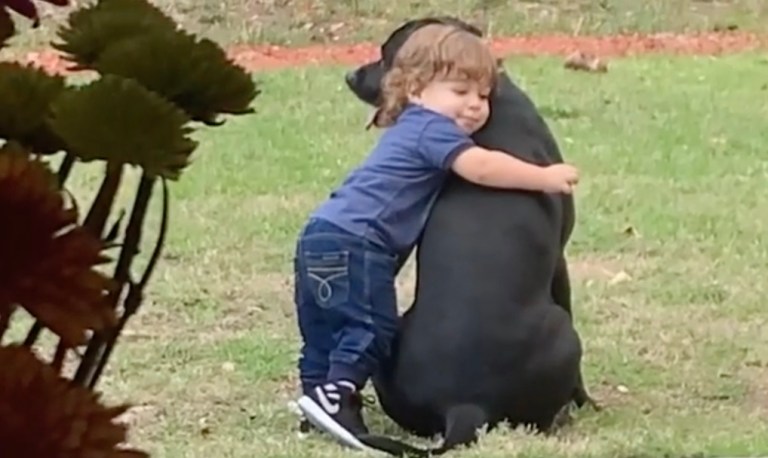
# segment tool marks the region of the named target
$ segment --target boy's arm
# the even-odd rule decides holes
[[[467,180],[480,185],[498,188],[553,192],[571,192],[571,186],[578,181],[578,173],[574,167],[564,164],[560,164],[544,167],[528,163],[499,151],[489,150],[475,145],[464,150],[456,156],[452,164],[453,171]]]
[[[572,187],[578,180],[577,170],[570,165],[560,164],[544,167],[528,163],[500,151],[490,150],[475,145],[471,138],[447,117],[435,117],[423,129],[420,136],[418,149],[426,160],[434,166],[443,169],[450,169],[467,180],[480,185],[499,188],[552,192],[572,192]]]

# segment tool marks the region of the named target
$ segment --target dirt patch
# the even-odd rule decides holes
[[[514,55],[543,55],[566,56],[576,51],[581,51],[602,57],[616,57],[648,53],[715,55],[765,48],[768,43],[768,37],[746,32],[714,32],[697,34],[684,34],[662,33],[649,35],[579,36],[566,35],[495,37],[489,44],[499,57]],[[228,54],[235,62],[250,71],[255,71],[318,64],[337,64],[354,65],[378,58],[379,54],[378,44],[365,42],[356,44],[336,44],[299,47],[288,47],[273,45],[240,45],[229,47]],[[15,57],[23,62],[31,63],[53,73],[66,74],[68,65],[56,51],[40,50]]]
[[[261,326],[277,326],[277,322],[284,320],[292,316],[294,312],[292,303],[293,293],[293,274],[273,273],[260,273],[232,284],[224,296],[224,317],[220,323],[221,327],[226,330],[236,330],[249,329],[255,322],[259,322]]]
[[[743,378],[747,381],[748,387],[747,395],[745,405],[761,418],[768,419],[768,361],[752,361],[747,363],[748,367],[743,370]]]
[[[160,406],[149,404],[139,404],[131,407],[122,415],[118,418],[118,422],[126,425],[131,428],[138,427],[146,424],[160,421],[164,414]]]
[[[121,341],[128,342],[134,342],[152,340],[159,340],[175,334],[179,331],[179,324],[175,321],[175,317],[172,311],[153,300],[152,296],[146,296],[138,313],[131,318],[128,322],[120,337]]]
[[[569,275],[573,283],[574,282],[609,281],[614,280],[623,273],[629,275],[625,272],[623,264],[620,260],[611,258],[605,258],[594,256],[586,256],[569,260]]]

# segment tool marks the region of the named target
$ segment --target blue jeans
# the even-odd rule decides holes
[[[298,364],[303,393],[307,393],[315,385],[347,379],[361,390],[368,379],[378,368],[382,360],[389,357],[393,340],[399,323],[394,279],[402,264],[397,256],[370,242],[321,219],[310,219],[299,238],[294,259],[295,285],[294,297],[303,345]]]

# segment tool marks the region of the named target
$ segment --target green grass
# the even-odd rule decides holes
[[[476,448],[454,454],[458,457],[620,456],[702,452],[731,456],[765,454],[768,449],[768,342],[765,338],[765,267],[768,263],[768,201],[765,197],[766,175],[766,59],[758,54],[715,58],[646,57],[614,61],[607,75],[566,72],[558,59],[530,58],[509,60],[506,65],[547,115],[567,158],[582,169],[582,183],[577,191],[578,223],[568,250],[571,263],[576,321],[585,345],[584,373],[590,390],[607,407],[603,413],[585,411],[560,436],[546,439],[504,429],[488,434]],[[373,146],[377,133],[362,130],[367,109],[343,87],[341,67],[312,67],[257,75],[265,91],[256,101],[257,115],[236,119],[214,132],[200,134],[203,143],[192,166],[173,187],[172,225],[166,251],[144,306],[118,348],[101,385],[110,400],[132,402],[141,406],[131,413],[132,442],[160,457],[353,457],[322,436],[296,437],[296,416],[287,406],[296,394],[295,361],[299,346],[294,322],[290,271],[293,241],[305,216]],[[376,407],[366,413],[375,431],[402,434]],[[412,264],[400,278],[402,305],[407,306],[413,291]],[[88,168],[80,168],[73,182],[80,195],[93,178]]]
[[[474,23],[492,35],[505,35],[521,33],[612,34],[624,32],[705,31],[734,28],[764,32],[768,23],[768,3],[762,0],[526,0],[510,2],[501,0],[334,0],[277,0],[263,1],[241,0],[151,0],[189,30],[222,42],[269,43],[289,45],[354,42],[362,40],[379,40],[405,19],[423,15],[442,14],[457,15]],[[52,37],[56,25],[66,17],[67,9],[42,4],[41,8],[47,15],[42,28],[32,33],[28,31],[17,38],[17,43],[34,47],[45,46]]]
[[[689,0],[647,0],[640,2],[632,0],[533,0],[514,2],[499,0],[394,0],[388,1],[366,0],[287,0],[255,3],[242,0],[226,0],[217,4],[195,0],[157,0],[158,3],[200,32],[230,40],[252,42],[266,41],[287,44],[357,41],[361,39],[379,39],[405,19],[426,14],[453,14],[472,20],[490,33],[500,34],[542,32],[614,33],[625,31],[693,30],[711,30],[716,27],[738,26],[765,30],[765,20],[768,16],[768,6],[759,0],[735,0],[720,2]]]

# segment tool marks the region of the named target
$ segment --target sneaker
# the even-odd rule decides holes
[[[362,408],[362,399],[360,395],[342,383],[338,384],[329,383],[317,387],[308,394],[301,397],[298,402],[299,407],[306,418],[316,427],[330,434],[343,445],[360,450],[369,450],[366,446],[355,437],[360,434],[367,434],[368,430],[363,420],[361,412]]]

